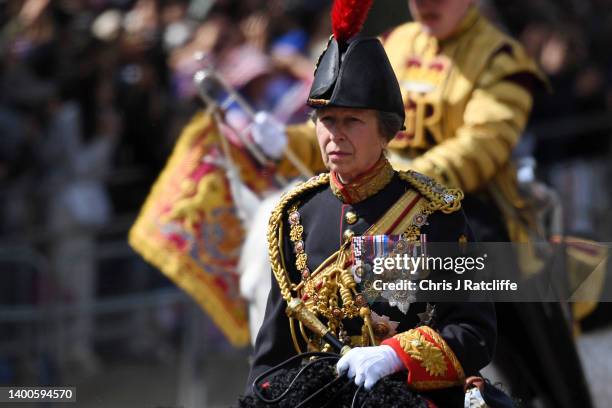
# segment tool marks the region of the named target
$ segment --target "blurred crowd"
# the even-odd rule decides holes
[[[126,231],[168,157],[182,127],[201,106],[192,77],[199,68],[212,67],[256,110],[266,110],[285,123],[305,121],[308,113],[304,104],[312,79],[314,58],[321,53],[329,34],[329,1],[147,0],[28,0],[20,1],[0,1],[0,272],[0,306],[41,305],[50,298],[79,310],[53,330],[58,348],[50,351],[65,371],[96,373],[100,364],[93,346],[97,323],[89,310],[101,296],[141,292],[160,285],[173,286],[131,251],[115,251],[125,244]],[[141,335],[132,339],[131,350],[164,350],[153,340],[176,328],[178,316],[171,308],[159,309],[152,318],[136,312],[128,324]],[[8,335],[0,341],[3,350],[12,343],[25,356],[30,345],[23,343],[25,325],[0,320],[0,329]],[[15,357],[2,351],[0,355],[0,384],[16,380]],[[43,264],[32,264],[33,254],[40,255]],[[29,250],[24,260],[14,248]]]
[[[283,123],[299,122],[307,116],[302,100],[312,77],[313,63],[329,37],[329,0],[216,0],[25,0],[0,2],[1,35],[0,40],[0,176],[1,199],[0,234],[22,233],[35,225],[44,225],[56,234],[69,229],[66,224],[99,225],[109,221],[113,207],[133,211],[138,199],[124,203],[125,197],[109,197],[104,184],[114,169],[136,166],[152,177],[161,169],[182,126],[198,107],[193,73],[204,66],[212,66],[258,110],[270,111]],[[550,80],[552,92],[544,88],[537,96],[527,151],[535,156],[549,182],[560,184],[572,181],[555,179],[557,165],[604,157],[609,149],[609,123],[604,116],[612,107],[612,58],[609,52],[612,22],[612,3],[606,0],[489,2],[482,3],[486,12],[524,43]],[[372,13],[383,20],[384,12]]]
[[[181,128],[198,107],[192,77],[198,68],[214,66],[231,85],[241,92],[255,109],[273,112],[284,122],[301,121],[307,116],[300,98],[312,77],[313,55],[317,55],[325,44],[329,30],[326,1],[185,1],[127,0],[65,1],[28,0],[0,2],[2,23],[0,79],[0,127],[3,135],[0,147],[0,180],[6,192],[0,231],[5,234],[21,231],[34,223],[67,223],[54,215],[55,199],[68,204],[74,223],[103,224],[110,215],[110,202],[104,191],[104,181],[111,170],[125,166],[138,166],[154,173],[161,169]],[[29,195],[34,189],[42,200],[18,200],[19,195]]]
[[[537,164],[539,177],[556,189],[562,198],[565,232],[608,242],[612,237],[612,226],[605,214],[610,207],[612,191],[608,181],[612,174],[610,143],[612,136],[611,120],[612,104],[612,56],[609,51],[612,40],[612,2],[608,0],[594,0],[584,1],[566,0],[560,1],[537,0],[513,2],[496,2],[495,17],[518,39],[525,45],[528,52],[537,62],[549,81],[549,87],[537,92],[528,128],[516,154],[533,156]]]
[[[98,231],[123,215],[134,215],[145,198],[146,191],[163,166],[182,127],[201,106],[192,77],[201,67],[213,67],[257,110],[266,110],[285,123],[297,123],[307,119],[305,102],[317,57],[325,46],[330,32],[330,0],[5,0],[0,2],[0,243],[20,240],[32,243],[47,256],[65,297],[83,307],[91,303],[99,291],[96,287]],[[506,2],[489,0],[483,3],[484,11],[524,43],[549,79],[550,89],[540,89],[528,131],[518,151],[520,155],[536,157],[538,174],[563,194],[567,229],[604,240],[612,236],[612,225],[601,222],[610,202],[610,115],[612,108],[612,0],[538,0]],[[91,320],[86,317],[72,325],[73,336],[84,340],[72,350],[77,359],[96,365],[90,355]],[[405,0],[375,3],[374,16],[382,21],[369,21],[370,26],[385,27],[385,9],[408,13]],[[136,169],[139,177],[120,180],[126,169]],[[6,303],[2,289],[0,303]]]

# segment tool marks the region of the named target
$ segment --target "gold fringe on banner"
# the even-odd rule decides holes
[[[239,291],[239,276],[236,269],[241,246],[244,239],[244,230],[237,215],[224,169],[214,163],[223,157],[220,132],[213,118],[203,113],[198,113],[184,129],[178,140],[170,158],[147,198],[135,223],[129,233],[129,242],[133,249],[190,295],[212,319],[234,346],[241,347],[249,345],[249,335],[247,305]],[[256,193],[269,189],[272,182],[239,145],[231,144],[232,162],[237,166],[246,185]]]

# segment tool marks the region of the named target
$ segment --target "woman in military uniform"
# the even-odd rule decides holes
[[[533,276],[543,268],[543,262],[532,255],[528,243],[533,241],[533,211],[521,196],[511,156],[525,126],[533,103],[532,92],[534,87],[543,85],[545,80],[519,43],[498,29],[480,13],[473,0],[409,0],[408,4],[415,21],[401,25],[383,36],[382,42],[399,82],[405,111],[405,128],[388,144],[389,160],[395,170],[411,169],[428,176],[445,185],[462,189],[466,193],[462,205],[478,240],[482,242],[518,242],[516,261],[507,265],[508,272],[500,275],[520,274],[524,277]],[[528,406],[535,400],[545,400],[548,406],[591,406],[584,375],[570,330],[559,303],[498,303],[496,307],[499,320],[500,348],[495,364],[514,393]],[[312,125],[307,124],[287,128],[288,144],[310,168],[317,169],[323,165],[314,148],[315,143]],[[282,174],[293,174],[292,165],[286,160],[280,160],[278,168]],[[287,143],[281,134],[275,143]]]
[[[313,313],[333,336],[352,348],[337,364],[339,373],[345,373],[358,384],[370,388],[382,377],[405,369],[407,385],[418,392],[455,387],[457,401],[463,402],[462,387],[466,376],[475,375],[491,360],[496,340],[496,320],[493,305],[489,303],[460,303],[412,304],[404,299],[389,297],[383,302],[368,303],[364,285],[356,283],[363,273],[351,263],[355,255],[351,244],[357,236],[399,237],[406,242],[458,242],[470,240],[471,234],[460,206],[462,191],[449,189],[416,172],[395,172],[385,157],[385,147],[404,123],[404,108],[398,83],[380,41],[374,38],[363,38],[336,29],[318,64],[308,104],[316,109],[314,121],[321,157],[329,171],[314,177],[283,196],[271,216],[268,231],[269,249],[273,280],[263,324],[257,337],[249,383],[266,370],[299,353],[316,350],[329,351],[331,344],[299,317],[301,309]]]

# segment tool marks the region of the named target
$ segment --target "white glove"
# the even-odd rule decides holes
[[[266,112],[260,111],[255,114],[252,130],[252,136],[254,141],[269,158],[278,159],[282,156],[287,144],[287,138],[284,125],[277,121],[273,116]]]
[[[341,375],[348,370],[347,376],[351,378],[355,377],[355,384],[359,386],[363,385],[369,391],[379,379],[383,377],[394,373],[403,369],[404,365],[393,348],[387,345],[353,348],[339,360],[336,367],[339,375]]]

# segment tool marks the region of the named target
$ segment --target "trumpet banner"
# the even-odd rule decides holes
[[[245,233],[232,198],[225,170],[221,164],[224,158],[220,130],[212,116],[202,112],[195,115],[182,132],[166,165],[154,185],[129,233],[129,242],[133,249],[189,294],[213,320],[233,345],[237,347],[246,346],[249,342],[248,314],[246,301],[240,296],[237,268],[238,258]],[[243,182],[256,193],[270,189],[273,184],[271,176],[255,163],[238,141],[234,140],[229,145],[233,163],[237,166]]]

